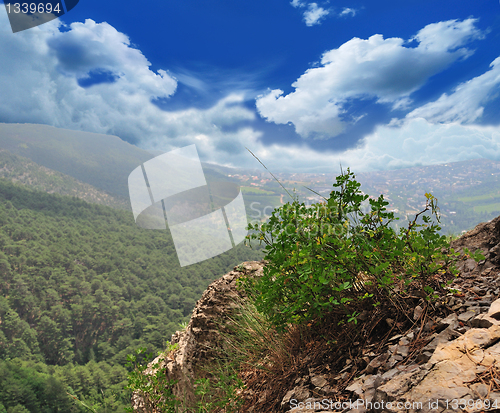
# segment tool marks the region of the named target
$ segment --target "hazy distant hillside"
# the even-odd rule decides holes
[[[129,198],[128,185],[128,176],[136,167],[156,156],[128,143],[115,136],[61,129],[46,125],[30,124],[0,124],[0,148],[6,149],[10,152],[30,159],[40,165],[70,176],[78,180],[125,199]],[[206,179],[209,183],[213,181],[228,181],[225,171],[227,168],[211,165],[203,164]]]
[[[63,173],[111,193],[128,199],[127,178],[131,171],[136,167],[154,156],[149,153],[125,142],[115,136],[90,133],[56,128],[47,125],[27,124],[0,124],[0,147],[6,149],[15,154],[26,157],[43,166]]]
[[[388,209],[394,212],[399,219],[398,224],[404,227],[425,204],[425,193],[429,192],[438,198],[441,216],[442,234],[459,234],[473,228],[479,223],[491,220],[500,214],[500,162],[484,159],[466,161],[436,165],[423,166],[386,171],[375,171],[363,173],[353,170],[364,192],[377,198],[381,193],[389,203]],[[269,217],[274,207],[290,200],[290,197],[263,167],[260,171],[233,171],[231,176],[238,180],[244,194],[250,220],[260,220]],[[336,175],[332,173],[283,173],[272,171],[286,188],[308,204],[322,201],[332,190]],[[312,189],[317,193],[311,192],[308,188]]]
[[[45,167],[38,164],[28,159],[11,153],[5,149],[0,149],[0,177],[10,181],[28,186],[34,189],[50,193],[56,193],[62,195],[75,196],[88,202],[109,206],[115,208],[126,209],[130,208],[128,200],[124,198],[113,196],[88,184],[79,181],[72,177]]]
[[[383,171],[367,174],[360,174],[359,178],[363,188],[367,193],[374,194],[384,193],[390,203],[389,208],[395,211],[402,220],[402,224],[417,211],[421,209],[425,201],[425,193],[430,192],[439,199],[439,202],[443,232],[457,234],[473,228],[481,222],[488,221],[500,215],[500,162],[484,159],[477,159],[453,163],[409,168],[392,171]]]

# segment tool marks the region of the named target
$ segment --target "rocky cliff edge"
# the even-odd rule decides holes
[[[262,403],[246,404],[241,411],[270,413],[275,412],[301,413],[324,412],[388,412],[392,413],[413,412],[500,412],[500,218],[481,224],[451,244],[458,252],[467,247],[471,252],[481,249],[486,259],[478,263],[465,255],[458,265],[460,273],[451,286],[452,290],[437,301],[431,312],[423,301],[415,307],[413,315],[414,323],[410,330],[389,337],[382,343],[352,343],[363,346],[357,357],[361,360],[342,359],[343,367],[332,370],[316,364],[297,373],[293,384],[272,395],[276,400],[266,403],[266,392],[256,398]],[[222,345],[221,333],[224,329],[237,299],[245,299],[245,295],[236,288],[236,280],[243,274],[260,275],[264,262],[246,262],[212,283],[198,302],[186,330],[174,333],[172,343],[178,343],[178,349],[157,359],[168,378],[178,381],[172,391],[176,396],[190,401],[194,399],[192,383]],[[139,395],[134,395],[135,411],[144,412]]]

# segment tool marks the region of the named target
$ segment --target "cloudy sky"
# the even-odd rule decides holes
[[[500,2],[496,0],[402,0],[309,1],[305,0],[154,0],[137,7],[137,2],[81,0],[76,7],[60,19],[17,33],[12,33],[4,5],[0,6],[0,123],[41,123],[64,128],[112,134],[143,148],[167,151],[195,143],[202,160],[233,166],[260,167],[244,147],[251,149],[272,171],[337,172],[340,162],[358,172],[483,158],[500,160]]]

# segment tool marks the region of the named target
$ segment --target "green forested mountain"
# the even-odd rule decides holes
[[[72,177],[39,165],[28,159],[11,153],[5,149],[0,149],[0,178],[12,181],[48,193],[56,193],[62,195],[75,196],[91,203],[95,203],[110,206],[115,208],[126,209],[130,208],[129,201],[123,198],[109,194],[90,185],[79,181]]]
[[[99,412],[122,412],[129,401],[124,389],[126,355],[144,345],[151,351],[162,351],[166,341],[182,322],[187,321],[196,301],[211,281],[217,278],[242,261],[260,258],[260,254],[241,245],[215,258],[183,268],[179,264],[169,232],[137,228],[130,212],[87,203],[75,197],[65,197],[36,191],[0,181],[0,412],[80,412],[84,408],[72,399],[67,392],[96,407]]]

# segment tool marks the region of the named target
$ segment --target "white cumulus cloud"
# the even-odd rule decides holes
[[[312,3],[308,3],[304,1],[298,0],[292,0],[290,4],[296,8],[307,8],[303,12],[304,21],[308,27],[320,24],[325,17],[331,13],[322,7],[318,6],[318,4],[314,2]]]
[[[325,8],[320,7],[315,3],[310,3],[308,7],[308,10],[304,12],[304,20],[307,26],[311,26],[319,24],[323,18],[325,18],[329,13],[329,11],[324,9]]]
[[[175,92],[177,82],[163,70],[155,73],[149,69],[150,64],[140,51],[131,47],[128,38],[106,23],[98,24],[89,19],[82,23],[73,23],[68,31],[60,31],[58,21],[47,23],[41,28],[37,27],[14,35],[7,30],[0,31],[0,56],[8,56],[0,67],[0,95],[10,98],[0,100],[0,116],[2,120],[12,122],[30,121],[75,129],[89,130],[97,132],[109,132],[118,124],[128,118],[148,117],[148,113],[152,108],[151,99],[171,96]],[[116,75],[117,79],[112,83],[101,83],[88,88],[78,86],[78,79],[87,76],[91,71],[104,69]],[[0,12],[0,24],[7,28],[6,16]]]
[[[233,126],[239,122],[253,120],[255,112],[243,106],[245,94],[234,91],[208,109],[188,109],[171,112],[162,110],[152,102],[160,98],[170,98],[176,91],[177,81],[164,70],[152,71],[149,62],[142,52],[131,45],[130,39],[107,23],[97,23],[89,19],[82,23],[73,23],[64,31],[59,30],[62,23],[58,20],[15,34],[8,30],[9,26],[6,14],[0,11],[0,55],[2,59],[0,66],[0,122],[41,123],[63,128],[116,135],[124,139],[138,143],[141,147],[169,150],[195,142],[204,160],[215,162],[227,163],[232,154],[244,150],[239,140],[256,139],[260,134],[247,127],[239,129]],[[79,86],[79,80],[102,70],[112,74],[116,80],[112,82],[95,84],[86,88]],[[231,125],[230,132],[224,129]]]
[[[293,172],[294,165],[301,165],[301,170],[337,172],[340,164],[351,167],[355,172],[378,170],[385,170],[422,165],[429,165],[483,158],[495,160],[500,160],[500,126],[482,126],[474,123],[482,113],[485,104],[490,100],[498,97],[500,90],[500,57],[492,62],[489,69],[485,73],[457,86],[451,94],[444,94],[437,100],[424,105],[408,114],[405,118],[391,122],[389,125],[379,125],[372,133],[365,136],[356,147],[345,151],[328,151],[318,152],[305,145],[296,146],[274,145],[266,148],[257,141],[253,144],[253,150],[275,168],[283,168]]]
[[[365,137],[362,144],[357,148],[343,152],[342,157],[346,163],[354,166],[359,170],[370,170],[391,169],[421,165],[428,165],[482,158],[500,160],[500,128],[491,126],[467,125],[462,125],[458,123],[438,124],[433,124],[422,118],[408,119],[404,124],[397,126],[379,126],[373,134]]]
[[[491,69],[485,73],[457,86],[451,94],[444,93],[440,98],[433,102],[428,103],[414,110],[407,115],[407,118],[424,118],[433,123],[446,123],[451,122],[468,123],[472,123],[482,116],[485,104],[498,95],[500,83],[500,57],[493,61],[490,65]]]
[[[317,152],[304,144],[295,146],[279,144],[265,146],[257,139],[250,139],[247,145],[271,171],[285,170],[291,172],[297,172],[297,166],[300,165],[300,171],[338,173],[340,165],[349,167],[355,172],[386,170],[423,165],[429,165],[482,158],[500,160],[500,128],[491,126],[463,125],[457,123],[447,124],[433,124],[421,118],[415,118],[397,126],[380,126],[371,134],[365,137],[356,148],[345,151],[327,151]]]
[[[357,12],[355,9],[347,7],[346,7],[340,12],[339,16],[343,16],[341,17],[352,15],[350,16],[355,16]]]
[[[306,3],[303,2],[299,0],[292,0],[291,5],[296,8],[305,7]]]
[[[324,138],[331,138],[341,133],[347,125],[345,118],[346,112],[344,106],[350,99],[359,99],[376,98],[379,103],[389,103],[396,107],[408,105],[411,93],[419,89],[429,77],[441,71],[459,59],[468,57],[473,52],[463,46],[472,39],[480,37],[481,33],[474,25],[475,19],[468,19],[463,21],[452,20],[428,25],[418,32],[413,39],[419,44],[415,47],[407,47],[404,40],[400,38],[390,38],[384,39],[382,35],[376,34],[367,39],[354,38],[337,48],[324,53],[320,61],[321,66],[309,69],[292,85],[296,90],[285,96],[282,90],[276,89],[258,97],[256,103],[260,115],[268,121],[280,124],[293,123],[298,134],[303,137]]]
[[[415,110],[397,124],[378,127],[354,148],[343,152],[317,151],[305,145],[263,144],[261,133],[249,127],[237,127],[238,122],[255,120],[255,112],[245,106],[245,95],[237,89],[208,109],[190,108],[171,112],[162,110],[152,103],[154,99],[175,97],[177,80],[166,71],[152,71],[146,57],[132,45],[129,38],[108,24],[87,20],[83,23],[74,23],[61,32],[59,20],[12,35],[5,13],[0,12],[0,57],[4,57],[0,65],[0,122],[42,123],[70,129],[112,134],[138,142],[141,147],[166,151],[195,143],[203,160],[234,166],[260,167],[243,147],[248,146],[271,170],[338,171],[339,164],[361,171],[446,162],[484,157],[500,160],[500,128],[472,125],[500,83],[500,60],[495,60],[487,72],[456,87],[452,92]],[[378,34],[367,39],[354,39],[323,55],[320,67],[310,69],[294,83],[295,91],[286,95],[276,89],[257,99],[257,107],[261,115],[276,123],[292,123],[302,136],[334,136],[344,130],[346,120],[343,104],[351,98],[369,96],[401,107],[409,104],[409,96],[431,76],[458,59],[469,56],[471,52],[465,48],[468,41],[481,35],[471,19],[462,22],[452,21],[427,26],[414,37],[416,47],[409,47],[399,38],[385,39]],[[114,82],[96,84],[86,88],[80,86],[78,80],[100,70],[108,71],[116,77]]]

